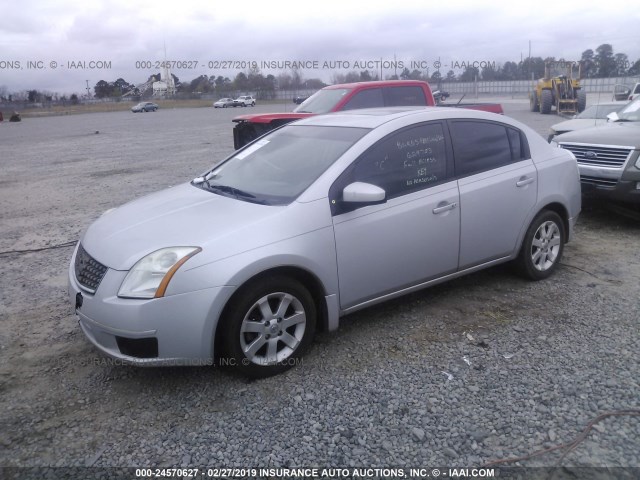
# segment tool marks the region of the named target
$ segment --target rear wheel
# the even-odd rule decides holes
[[[277,276],[258,280],[244,287],[226,310],[220,332],[223,337],[223,347],[227,362],[237,368],[246,375],[257,378],[270,376],[291,368],[313,339],[316,325],[316,310],[314,301],[308,290],[299,282],[288,277]]]
[[[553,101],[552,94],[551,90],[543,90],[541,96],[540,113],[545,114],[549,114],[551,111]]]
[[[530,104],[530,111],[535,112],[539,111],[540,108],[536,91],[535,90],[531,92],[530,92],[529,96]]]
[[[547,278],[554,272],[561,260],[566,236],[564,224],[560,216],[553,211],[545,210],[536,216],[530,225],[524,238],[520,253],[516,261],[516,265],[522,275],[532,280],[539,280]]]

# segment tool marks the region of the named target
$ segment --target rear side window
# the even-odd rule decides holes
[[[517,129],[496,123],[480,121],[457,120],[450,122],[450,128],[454,150],[456,175],[459,177],[481,172],[496,168],[528,158],[528,150],[522,133]]]
[[[384,103],[382,89],[378,88],[372,88],[363,90],[355,94],[346,104],[343,108],[343,110],[383,107]]]
[[[517,161],[528,158],[528,156],[525,151],[525,143],[522,138],[523,134],[519,130],[512,128],[506,127],[510,145],[511,151],[511,157],[512,161]]]
[[[385,88],[386,94],[386,102],[387,106],[423,106],[427,105],[426,99],[422,88],[418,86],[404,86],[402,87],[389,87]]]

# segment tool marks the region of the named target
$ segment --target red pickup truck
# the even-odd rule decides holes
[[[290,122],[313,115],[346,110],[390,106],[437,106],[428,82],[413,80],[396,80],[392,81],[360,82],[356,83],[334,85],[323,88],[307,99],[291,112],[286,113],[250,114],[235,117],[232,121],[236,123],[233,132],[235,149],[239,149],[256,138],[273,129]],[[502,114],[503,110],[500,104],[466,103],[462,104],[458,103],[449,106],[487,111]]]

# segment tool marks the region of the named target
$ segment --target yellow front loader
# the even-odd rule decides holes
[[[549,114],[554,107],[557,114],[576,114],[582,112],[586,106],[586,92],[580,87],[581,66],[579,62],[555,61],[545,63],[545,76],[537,81],[533,91],[529,94],[531,111],[538,111],[543,114]]]

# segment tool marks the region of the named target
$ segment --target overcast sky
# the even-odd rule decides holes
[[[144,0],[62,0],[46,2],[31,0],[6,0],[0,10],[0,87],[5,86],[10,92],[31,89],[64,93],[86,93],[86,79],[91,87],[99,80],[113,81],[119,77],[137,85],[159,71],[154,63],[165,58],[165,46],[168,60],[197,62],[197,68],[172,70],[183,82],[204,74],[234,77],[238,70],[219,62],[268,61],[293,61],[318,62],[318,70],[310,63],[302,72],[304,78],[320,78],[330,82],[332,72],[321,68],[325,62],[349,62],[352,71],[354,62],[399,61],[411,68],[411,60],[430,66],[439,58],[443,75],[455,63],[481,61],[501,63],[528,57],[530,40],[532,56],[578,59],[584,50],[607,42],[613,45],[615,53],[626,53],[632,63],[640,58],[640,10],[635,0],[538,2],[492,1],[483,6],[474,1],[452,0],[438,2],[373,0],[358,2],[326,0],[285,2],[261,0],[228,1],[200,0],[168,3]],[[151,62],[151,68],[141,68],[140,60]],[[261,68],[263,74],[283,72]],[[392,70],[383,70],[383,76],[393,74]]]

